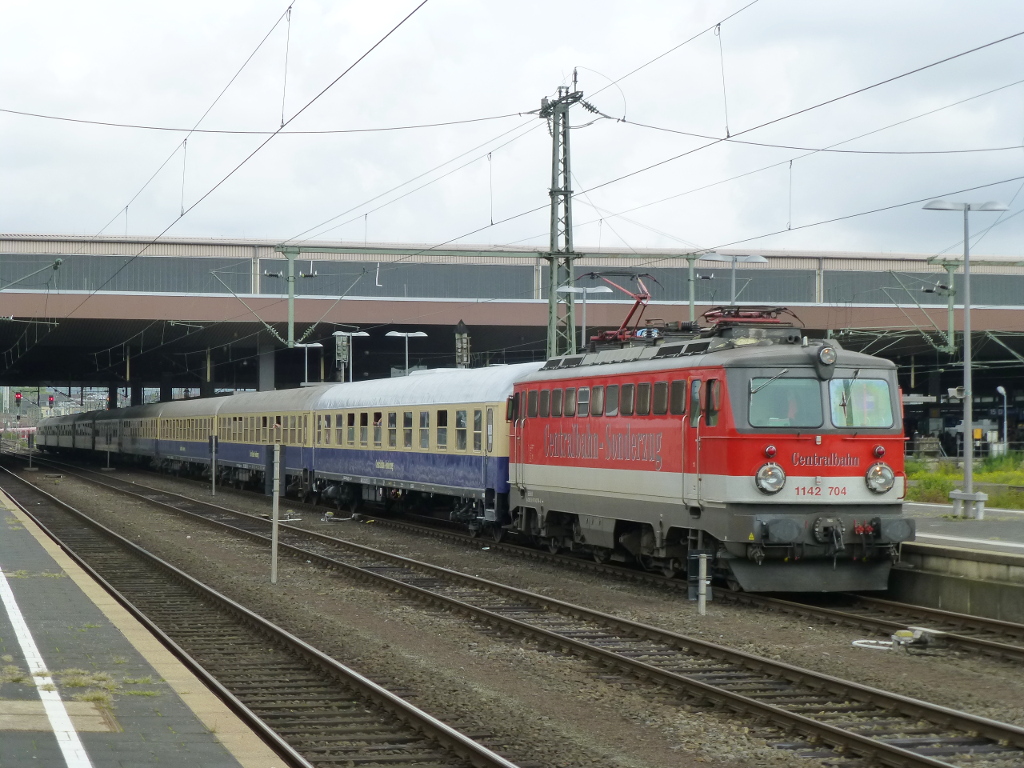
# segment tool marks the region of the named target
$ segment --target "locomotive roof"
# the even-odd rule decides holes
[[[889,370],[895,369],[895,364],[889,360],[843,349],[835,340],[810,340],[807,347],[800,343],[779,343],[756,339],[749,343],[705,339],[695,341],[668,343],[657,346],[628,347],[589,352],[584,355],[569,355],[549,360],[540,371],[523,378],[523,382],[529,382],[645,371],[659,371],[708,366],[720,366],[730,368],[796,367],[813,367],[813,356],[824,343],[832,346],[837,352],[836,368],[871,368]]]
[[[316,407],[323,410],[370,407],[381,407],[472,402],[501,402],[510,395],[514,384],[525,376],[539,369],[542,362],[472,369],[437,369],[419,372],[408,376],[335,385],[325,392]]]

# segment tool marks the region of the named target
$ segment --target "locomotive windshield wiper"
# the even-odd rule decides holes
[[[789,369],[784,369],[766,381],[762,384],[755,388],[753,386],[753,379],[750,383],[751,390],[750,391],[751,396],[755,394],[780,377],[789,372]]]

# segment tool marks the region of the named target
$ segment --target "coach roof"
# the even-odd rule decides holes
[[[425,405],[477,402],[499,402],[505,400],[512,392],[513,385],[521,379],[539,369],[541,362],[473,369],[438,369],[416,372],[408,376],[335,385],[325,392],[315,407],[320,410]]]

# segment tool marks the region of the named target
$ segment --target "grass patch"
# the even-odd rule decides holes
[[[109,692],[100,690],[92,690],[74,694],[71,698],[76,701],[82,701],[96,703],[109,708],[112,704],[113,699]]]
[[[114,656],[112,662],[116,665],[122,665],[127,664],[129,660],[125,657],[119,656]]]
[[[904,465],[909,480],[914,482],[907,490],[907,500],[938,503],[948,503],[950,491],[963,483],[963,469],[951,461],[929,462],[918,459],[908,459]],[[1005,456],[989,457],[975,464],[974,481],[978,483],[1024,487],[1024,453],[1014,452]],[[1024,509],[1024,492],[1008,489],[989,492],[988,506],[1015,509]]]
[[[156,691],[146,690],[127,690],[122,692],[123,695],[135,696],[150,697],[156,697],[161,695],[161,693]]]
[[[19,570],[11,572],[5,572],[6,578],[13,578],[20,579],[29,578],[32,574],[25,570]]]
[[[0,669],[0,683],[27,683],[31,682],[30,676],[18,667],[14,665],[6,665]]]
[[[144,685],[155,684],[156,681],[150,676],[144,676],[146,677],[134,678],[125,678],[121,681],[127,685]]]
[[[53,579],[67,578],[67,574],[62,572],[55,573],[47,572],[42,572],[40,575],[45,578],[55,578]]]

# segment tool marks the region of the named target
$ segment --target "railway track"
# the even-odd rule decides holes
[[[717,589],[714,598],[721,602],[746,605],[769,611],[799,616],[832,624],[857,628],[887,639],[900,630],[921,630],[918,640],[898,647],[909,653],[922,652],[934,653],[949,649],[982,654],[1015,662],[1024,662],[1024,625],[859,595],[831,595],[793,600]],[[684,580],[667,578],[655,573],[603,564],[582,558],[502,541],[490,544],[493,549],[529,559],[685,592],[688,584]],[[374,517],[376,524],[475,547],[478,542],[460,527],[449,527],[444,520],[432,519],[426,524],[388,517]],[[105,482],[111,477],[79,466],[49,459],[35,459],[49,465],[78,473],[81,478],[92,482]],[[324,508],[288,500],[289,507],[319,515],[324,514]],[[138,491],[146,486],[130,483]],[[253,494],[260,499],[266,499],[262,494]],[[165,493],[156,489],[148,489],[156,493]]]
[[[0,487],[97,580],[110,590],[286,760],[289,766],[305,768],[358,765],[364,768],[428,767],[433,768],[516,768],[513,764],[307,644],[143,550],[46,493],[4,471],[0,476]]]
[[[303,529],[281,525],[282,550],[354,577],[470,617],[473,621],[536,639],[540,642],[633,675],[661,689],[675,689],[691,701],[710,704],[780,728],[793,736],[777,741],[776,746],[833,763],[899,766],[963,766],[1001,768],[1024,765],[1024,729],[941,707],[593,611],[538,595],[346,542]],[[130,486],[123,491],[265,542],[269,523],[264,518],[104,477],[107,486]]]

